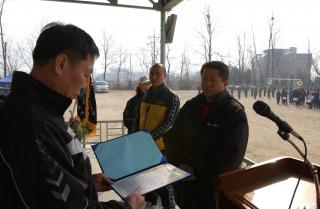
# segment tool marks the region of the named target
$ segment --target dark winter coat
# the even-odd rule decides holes
[[[115,201],[111,201],[107,203],[98,202],[97,193],[91,179],[91,167],[89,159],[70,127],[65,122],[63,116],[64,113],[71,103],[71,99],[65,97],[53,91],[27,74],[22,72],[14,72],[11,93],[0,110],[0,131],[1,135],[0,144],[0,168],[1,174],[0,185],[0,204],[2,209],[16,209],[20,208],[43,209],[78,209],[82,208],[93,209],[100,208],[117,209],[132,208],[126,203],[120,203]]]
[[[186,102],[179,112],[177,119],[173,127],[164,137],[168,161],[178,166],[182,164],[186,164],[192,167],[196,178],[200,181],[206,182],[211,184],[215,182],[218,174],[236,169],[240,166],[245,154],[248,138],[248,124],[245,112],[243,106],[237,101],[226,91],[219,95],[214,104],[210,106],[206,117],[202,118],[200,113],[202,105],[206,104],[204,95],[201,94]]]

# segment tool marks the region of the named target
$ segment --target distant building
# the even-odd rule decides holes
[[[255,72],[257,81],[260,83],[265,84],[268,78],[273,78],[296,79],[301,79],[306,86],[308,86],[310,81],[310,74],[312,62],[312,54],[306,53],[297,53],[297,47],[291,47],[288,49],[272,49],[264,50],[264,54],[259,54],[254,57],[252,61],[252,68]],[[283,82],[278,85],[291,85],[290,82]]]

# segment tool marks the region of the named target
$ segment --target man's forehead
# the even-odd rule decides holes
[[[213,71],[220,71],[217,69],[212,67],[208,67],[203,69],[205,70],[203,71],[210,71],[208,70]]]
[[[153,72],[164,72],[164,71],[163,67],[162,67],[158,65],[159,66],[155,66],[150,69],[150,73]]]
[[[205,68],[203,72],[203,74],[206,73],[206,74],[215,75],[219,75],[219,70],[214,68]]]

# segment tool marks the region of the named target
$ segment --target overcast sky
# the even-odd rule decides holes
[[[312,52],[320,52],[320,32],[319,28],[320,12],[320,0],[312,0],[304,1],[298,0],[185,0],[167,14],[176,13],[178,17],[173,46],[174,50],[173,55],[178,58],[182,48],[186,48],[193,63],[201,63],[194,53],[199,43],[197,32],[203,24],[202,11],[206,4],[211,6],[213,19],[216,26],[216,31],[214,41],[214,50],[227,57],[226,60],[234,61],[237,55],[236,36],[246,33],[247,43],[252,45],[252,29],[255,33],[257,49],[260,53],[268,47],[268,24],[273,13],[275,20],[275,27],[280,30],[279,39],[276,47],[280,48],[297,47],[298,51],[305,54],[308,50],[308,40],[310,40],[310,48]],[[8,39],[22,42],[32,34],[37,34],[42,25],[52,21],[58,21],[75,24],[88,32],[98,44],[101,39],[103,29],[114,36],[116,43],[134,54],[138,53],[137,48],[146,47],[149,37],[154,33],[159,34],[160,22],[160,13],[155,11],[89,5],[42,1],[38,0],[6,0],[3,17],[5,35]],[[148,4],[149,0],[136,0],[135,2],[144,2]],[[128,3],[134,0],[127,0]]]

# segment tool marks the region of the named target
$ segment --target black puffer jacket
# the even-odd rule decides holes
[[[186,102],[180,111],[176,121],[173,127],[164,137],[168,161],[178,166],[182,164],[187,164],[193,168],[194,174],[198,180],[210,183],[215,183],[217,175],[227,171],[233,170],[239,167],[243,159],[246,149],[248,138],[248,124],[245,112],[243,106],[237,101],[225,90],[218,97],[214,104],[210,106],[206,117],[202,118],[200,112],[202,107],[205,103],[205,96],[201,94]]]

